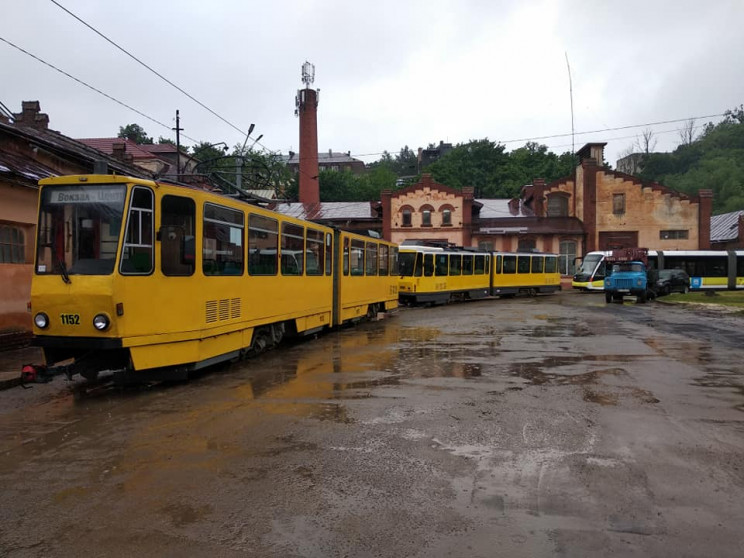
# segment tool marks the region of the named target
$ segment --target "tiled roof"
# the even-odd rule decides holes
[[[710,228],[710,238],[711,242],[723,242],[737,239],[738,235],[738,221],[740,216],[744,215],[744,210],[713,216],[711,217]]]
[[[351,157],[348,153],[338,152],[318,152],[318,163],[321,164],[343,163],[362,162],[361,160]],[[299,153],[293,153],[289,159],[288,164],[299,165]]]
[[[168,143],[164,143],[160,144],[137,144],[140,148],[151,153],[176,153],[177,151],[176,146]]]
[[[29,158],[16,153],[0,150],[0,176],[15,178],[19,178],[36,182],[41,179],[58,175],[54,170],[39,163]]]
[[[93,171],[93,161],[104,160],[108,165],[109,169],[119,174],[137,177],[143,177],[148,176],[139,168],[121,161],[107,154],[53,130],[41,130],[31,127],[13,125],[0,122],[0,133],[21,138],[48,151],[53,153],[62,159],[90,168],[89,172]],[[19,155],[14,158],[7,153],[3,153],[3,158],[7,160],[8,164],[2,163],[4,167],[18,170],[24,168],[29,169],[31,174],[44,174],[44,176],[55,176],[59,173],[37,163],[30,158]]]
[[[94,149],[111,155],[114,151],[113,146],[118,143],[125,143],[126,147],[124,152],[131,154],[134,160],[151,159],[156,159],[157,157],[149,151],[143,148],[135,142],[126,138],[84,138],[76,140]]]

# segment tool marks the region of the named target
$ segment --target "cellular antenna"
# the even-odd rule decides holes
[[[315,70],[315,65],[307,61],[302,65],[302,81],[307,88],[314,82]]]

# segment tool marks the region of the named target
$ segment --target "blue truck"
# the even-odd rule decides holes
[[[649,297],[653,297],[653,274],[648,271],[648,250],[644,248],[627,248],[613,251],[612,255],[607,258],[607,274],[604,281],[605,298],[607,303],[615,301],[621,302],[624,296],[629,295],[635,296],[638,303],[645,303]]]

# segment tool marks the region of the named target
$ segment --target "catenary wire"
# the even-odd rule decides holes
[[[33,58],[39,62],[51,68],[82,85],[92,90],[126,108],[144,117],[153,122],[171,130],[171,126],[164,123],[123,102],[104,92],[46,61],[33,54],[19,46],[0,36],[0,40],[14,48]],[[198,143],[198,141],[184,134],[181,134],[194,143]]]
[[[150,71],[193,101],[213,115],[243,135],[246,132],[230,122],[200,101],[147,64],[135,56],[99,31],[55,0],[49,0],[54,4],[84,25],[122,52]]]

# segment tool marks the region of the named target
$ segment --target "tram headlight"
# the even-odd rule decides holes
[[[100,331],[104,331],[108,329],[110,325],[110,319],[107,314],[102,313],[96,315],[93,319],[93,324],[96,330]]]
[[[38,312],[34,317],[34,322],[37,327],[41,329],[46,329],[49,325],[49,319],[47,315],[42,312]]]

